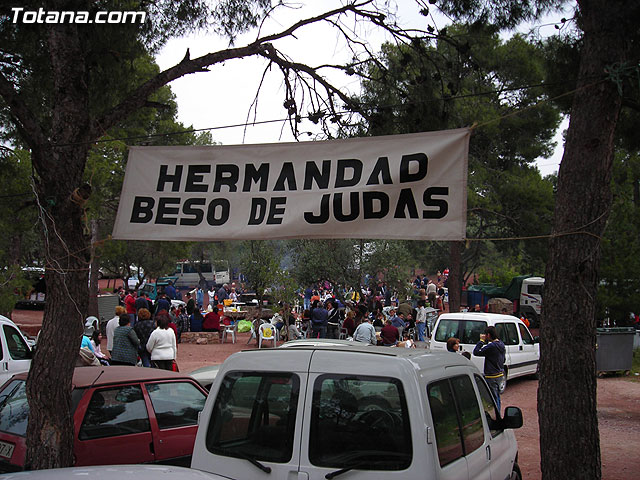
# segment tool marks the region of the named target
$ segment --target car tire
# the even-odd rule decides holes
[[[514,463],[513,469],[510,476],[510,480],[522,480],[522,476],[521,471],[518,464]]]
[[[506,369],[505,370],[504,374],[501,378],[501,380],[499,383],[499,391],[500,395],[502,395],[506,389],[507,383],[507,377],[508,373]]]

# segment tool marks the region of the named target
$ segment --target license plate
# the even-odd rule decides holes
[[[15,445],[7,442],[0,441],[0,457],[3,457],[7,459],[11,459],[14,449]]]

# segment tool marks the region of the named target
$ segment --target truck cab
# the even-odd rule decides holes
[[[201,414],[191,467],[230,479],[258,478],[268,473],[271,478],[330,479],[348,472],[348,479],[435,479],[504,478],[519,475],[516,440],[512,429],[522,425],[521,411],[509,406],[502,418],[478,369],[463,356],[447,353],[432,353],[428,351],[352,344],[326,346],[302,345],[289,348],[239,352],[228,358],[212,385],[210,395]]]
[[[525,315],[530,319],[533,325],[538,326],[540,317],[542,312],[542,297],[545,279],[542,277],[530,277],[523,280],[519,300],[519,310],[520,314]]]

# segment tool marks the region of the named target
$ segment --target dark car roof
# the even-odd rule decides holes
[[[74,387],[79,388],[87,387],[93,385],[99,385],[97,386],[126,382],[149,381],[180,379],[192,381],[194,380],[188,375],[160,369],[130,366],[114,366],[98,367],[89,366],[85,367],[77,367],[74,372],[73,381]],[[28,373],[24,372],[15,376],[16,379],[26,379]]]

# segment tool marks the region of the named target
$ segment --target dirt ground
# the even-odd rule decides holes
[[[640,381],[622,377],[610,376],[598,380],[598,413],[602,461],[602,478],[606,480],[618,480],[640,478],[638,456],[640,449]],[[516,431],[519,449],[519,462],[525,480],[537,480],[541,478],[539,462],[539,435],[537,411],[537,381],[527,378],[511,380],[502,398],[502,405],[507,406],[513,405],[520,407],[523,413],[524,426]],[[203,366],[222,363],[228,356],[240,350],[257,348],[254,340],[248,346],[249,333],[238,334],[237,343],[200,345],[179,343],[177,363],[182,372],[189,372]],[[34,331],[41,322],[42,311],[14,310],[12,320],[25,330]]]

